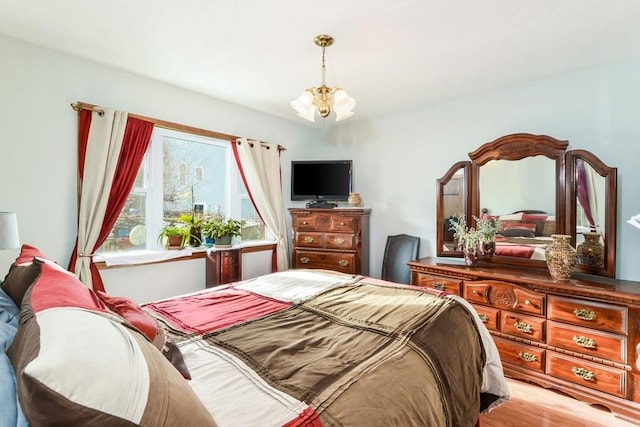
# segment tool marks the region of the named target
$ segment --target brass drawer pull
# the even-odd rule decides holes
[[[338,261],[338,264],[342,267],[347,267],[349,265],[349,261],[342,259]]]
[[[343,222],[340,222],[341,227],[342,226],[347,225]]]
[[[535,362],[537,361],[537,357],[534,355],[530,353],[526,352],[519,352],[519,358],[527,362]]]
[[[339,244],[343,244],[345,240],[343,239],[345,238],[335,238],[334,241],[334,243]]]
[[[531,303],[528,299],[524,301],[524,304],[527,305],[531,305]]]
[[[591,381],[595,380],[595,373],[587,370],[583,368],[573,367],[572,366],[572,371],[577,377],[582,379],[586,381]]]
[[[489,316],[485,314],[481,313],[478,313],[478,316],[483,323],[487,323],[489,320]]]
[[[595,320],[597,316],[596,312],[588,310],[589,309],[582,309],[574,309],[573,313],[578,319],[587,321],[591,321]]]
[[[582,348],[592,349],[596,347],[596,343],[594,339],[593,338],[589,338],[582,336],[573,336],[572,340],[579,346],[584,347]]]
[[[307,221],[302,221],[303,226],[304,225],[307,225],[308,224]]]
[[[307,237],[303,237],[305,238],[303,239],[305,243],[312,243],[314,242],[314,238],[310,236],[305,236]]]
[[[445,289],[445,285],[443,283],[435,282],[437,283],[433,283],[433,288],[437,289],[435,290],[444,291]]]
[[[310,262],[310,259],[307,257],[302,257],[301,256],[300,261],[302,264],[306,264]]]
[[[514,321],[514,325],[517,330],[524,333],[531,333],[532,331],[532,325],[523,322],[517,321],[515,323]]]
[[[477,290],[474,290],[473,289],[472,294],[477,296],[480,295],[478,291]]]

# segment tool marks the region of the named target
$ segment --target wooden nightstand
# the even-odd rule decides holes
[[[242,254],[241,248],[213,248],[207,252],[206,261],[206,286],[207,288],[241,280],[242,272],[241,266]]]

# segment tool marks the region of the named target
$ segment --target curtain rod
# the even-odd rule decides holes
[[[135,114],[129,113],[130,117],[154,123],[157,127],[184,132],[217,139],[223,140],[231,142],[235,141],[241,137],[208,130],[180,124]],[[78,101],[78,102],[70,104],[72,109],[79,112],[84,109],[95,111],[101,116],[105,113],[95,105]],[[285,147],[278,145],[278,151],[286,151]]]

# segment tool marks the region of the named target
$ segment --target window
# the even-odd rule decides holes
[[[227,217],[244,220],[246,224],[242,236],[242,240],[265,240],[265,228],[253,206],[236,165],[230,144],[226,141],[155,127],[150,146],[138,173],[131,193],[110,235],[101,248],[101,252],[113,252],[137,249],[156,249],[160,247],[157,237],[163,225],[180,222],[180,216],[221,214]]]

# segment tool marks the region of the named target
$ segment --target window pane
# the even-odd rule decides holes
[[[146,212],[146,193],[131,193],[109,236],[101,248],[101,252],[115,252],[134,249],[145,249],[147,241],[145,222]]]
[[[194,204],[204,204],[204,214],[216,212],[215,207],[219,205],[222,213],[226,212],[227,198],[227,156],[228,144],[216,145],[186,138],[164,137],[163,142],[163,218],[165,222],[174,221],[182,215],[191,215]],[[206,180],[199,179],[198,175],[207,177]]]

